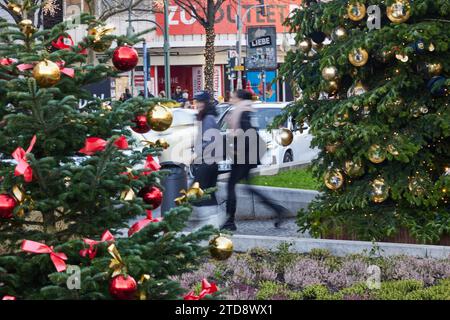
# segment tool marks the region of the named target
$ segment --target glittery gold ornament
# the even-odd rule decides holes
[[[20,31],[28,37],[29,37],[38,30],[33,26],[33,22],[32,21],[28,19],[25,19],[19,22]]]
[[[368,61],[369,56],[368,51],[362,48],[358,48],[358,49],[353,50],[349,53],[348,58],[351,64],[357,67],[360,67],[365,65]]]
[[[347,14],[349,18],[353,21],[359,21],[363,19],[365,17],[366,13],[366,8],[365,4],[360,2],[355,2],[357,3],[349,3],[347,6]]]
[[[402,23],[406,21],[410,18],[411,13],[410,8],[410,4],[408,0],[396,0],[394,3],[387,7],[386,12],[388,17],[391,22],[396,23]]]
[[[312,44],[310,39],[306,39],[306,38],[304,39],[298,43],[298,47],[302,52],[307,53],[311,50]]]
[[[377,144],[372,144],[374,145],[371,145],[368,151],[368,159],[373,163],[377,164],[381,163],[385,160],[386,156],[386,154],[382,147],[381,146]]]
[[[233,252],[233,243],[231,239],[222,235],[218,235],[211,240],[209,244],[210,244],[210,251],[211,255],[214,259],[221,260],[225,260],[229,258],[232,254]]]
[[[334,126],[337,127],[341,126],[345,124],[349,118],[349,113],[347,112],[339,112],[341,113],[337,113],[334,117]]]
[[[173,120],[173,116],[172,111],[168,108],[159,104],[155,106],[148,112],[147,116],[147,120],[152,130],[159,132],[167,130],[171,125]]]
[[[347,175],[351,177],[358,177],[364,174],[364,168],[360,160],[355,162],[351,160],[349,160],[345,162],[344,166],[344,170]]]
[[[385,201],[388,198],[389,194],[389,186],[384,182],[386,181],[382,178],[376,178],[371,184],[371,188],[370,194],[371,200],[376,203],[381,203]]]
[[[136,197],[136,195],[134,191],[130,187],[130,189],[122,191],[120,196],[120,200],[127,201],[131,201],[135,199]]]
[[[408,188],[411,193],[415,196],[422,196],[426,191],[431,182],[429,178],[430,177],[419,175],[417,172],[414,176],[410,177],[409,178]]]
[[[104,26],[95,26],[88,30],[88,35],[94,37],[92,45],[92,49],[96,52],[101,52],[105,51],[109,49],[112,43],[112,40],[105,40],[104,37],[110,35],[115,29],[115,27],[111,25],[106,25]]]
[[[293,135],[292,131],[286,128],[280,128],[278,132],[276,137],[276,141],[279,145],[283,146],[287,146],[291,144],[293,140]]]
[[[334,66],[330,66],[322,69],[322,76],[325,80],[329,81],[334,80],[337,78],[338,74],[338,69]]]
[[[429,76],[434,77],[432,76],[437,76],[441,74],[443,67],[441,63],[437,62],[433,63],[426,63],[425,65]]]
[[[336,169],[332,169],[326,173],[324,177],[324,182],[327,188],[331,190],[336,190],[342,187],[344,182],[344,178],[343,175],[340,170]]]
[[[43,60],[35,65],[32,72],[33,76],[40,87],[47,88],[52,86],[58,83],[61,77],[61,72],[59,66],[55,63],[49,60]]]
[[[331,36],[334,41],[337,41],[345,39],[347,36],[347,32],[345,28],[340,26],[333,31]]]

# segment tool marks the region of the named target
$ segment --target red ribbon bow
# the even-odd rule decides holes
[[[2,300],[16,300],[16,297],[8,295],[4,295],[6,296],[3,296]]]
[[[86,255],[91,259],[92,259],[96,256],[97,252],[97,248],[95,246],[100,243],[103,242],[112,242],[116,240],[109,230],[106,230],[102,235],[100,241],[98,241],[86,238],[82,240],[85,244],[89,245],[89,248],[80,250],[80,254],[82,257],[86,257]]]
[[[75,74],[74,73],[74,69],[72,68],[65,68],[65,62],[62,60],[55,62],[58,66],[60,70],[61,73],[65,74],[70,77],[73,78]],[[28,70],[34,68],[34,64],[21,64],[17,65],[18,70],[22,72],[26,70]]]
[[[106,140],[100,138],[94,137],[90,137],[85,140],[85,147],[79,150],[79,152],[88,155],[92,155],[97,152],[102,151],[105,149],[107,142]],[[128,147],[128,143],[125,137],[121,135],[114,143],[114,145],[120,149],[127,149]]]
[[[153,218],[152,215],[152,211],[150,210],[146,210],[147,214],[146,218],[143,219],[139,221],[132,225],[128,231],[128,236],[130,237],[135,233],[139,231],[145,227],[149,224],[153,222],[159,222],[163,219],[161,218]]]
[[[210,283],[205,279],[203,279],[201,285],[202,285],[202,289],[199,295],[198,296],[194,294],[194,291],[189,292],[185,297],[184,295],[184,300],[199,300],[203,298],[207,295],[212,294],[218,291],[218,289],[215,283],[214,282]]]
[[[54,47],[61,50],[72,50],[73,45],[74,47],[74,42],[71,36],[69,35],[65,36],[59,36],[56,41],[52,41],[52,43],[53,47]],[[84,48],[78,53],[85,55],[88,53],[86,48]],[[81,48],[80,46],[77,47]]]
[[[18,147],[12,154],[13,158],[17,161],[17,164],[15,170],[14,175],[17,176],[23,175],[26,182],[31,182],[32,180],[33,174],[31,166],[28,164],[26,156],[29,152],[30,153],[33,148],[36,141],[36,135],[34,135],[27,150],[25,151],[22,147]]]
[[[73,45],[74,47],[74,42],[71,36],[69,35],[65,36],[59,36],[56,41],[52,41],[52,46],[58,49],[65,50],[70,49]]]
[[[52,261],[57,271],[61,272],[66,270],[66,264],[63,260],[67,260],[67,256],[61,252],[54,252],[53,247],[37,242],[29,240],[23,240],[21,247],[22,251],[39,254],[49,254]]]
[[[74,69],[72,68],[65,68],[65,62],[62,60],[55,62],[58,66],[61,72],[61,73],[65,74],[70,77],[73,78],[74,76]]]
[[[144,175],[149,175],[151,172],[160,170],[161,167],[160,164],[155,161],[152,155],[147,155],[146,164],[145,162],[144,168],[146,169],[150,169],[150,171],[145,171],[141,173]]]
[[[7,66],[12,64],[18,61],[16,59],[6,58],[0,58],[0,65]]]

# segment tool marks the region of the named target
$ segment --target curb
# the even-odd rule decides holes
[[[279,245],[283,243],[290,243],[292,251],[299,253],[307,253],[314,249],[325,249],[335,256],[345,256],[351,254],[368,254],[372,251],[375,251],[375,254],[385,257],[403,255],[426,258],[445,259],[450,258],[450,246],[424,245],[390,243],[378,242],[374,243],[365,241],[335,240],[306,238],[281,237],[269,236],[243,235],[233,235],[232,237],[235,251],[240,252],[245,252],[254,248],[261,248],[269,250],[276,250]]]
[[[290,214],[283,218],[296,217],[298,211],[302,208],[306,209],[311,201],[320,193],[318,191],[310,190],[286,188],[263,186],[258,186],[252,185],[252,187],[268,197],[278,204],[281,205],[290,211]],[[263,205],[258,198],[247,192],[245,183],[236,185],[237,205],[236,220],[261,220],[274,218],[275,216],[271,209]],[[216,193],[219,203],[224,203],[227,197],[226,190],[226,183],[219,181],[217,185],[218,189]]]

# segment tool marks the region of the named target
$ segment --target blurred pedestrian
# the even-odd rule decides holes
[[[125,101],[132,98],[132,96],[129,89],[127,88],[126,88],[124,93],[122,95],[120,99],[121,101]]]
[[[199,182],[201,189],[215,188],[217,183],[218,167],[217,160],[214,153],[210,154],[203,151],[212,143],[214,143],[214,139],[208,138],[205,134],[206,131],[211,130],[219,130],[216,121],[216,113],[215,106],[212,102],[210,94],[206,91],[200,91],[194,95],[194,103],[198,111],[197,118],[201,126],[201,130],[198,130],[198,134],[197,143],[201,144],[201,148],[194,148],[202,153],[194,155],[194,182]],[[209,206],[218,205],[215,193],[212,193],[210,199],[204,200],[196,204],[198,206]]]
[[[232,141],[233,148],[232,151],[233,162],[231,166],[231,171],[227,186],[227,199],[226,204],[227,220],[225,224],[222,228],[227,230],[236,231],[235,218],[237,205],[236,190],[236,184],[243,180],[247,181],[245,185],[248,191],[258,197],[263,204],[271,208],[277,216],[275,226],[278,227],[280,223],[280,218],[283,213],[287,213],[287,209],[275,203],[248,183],[250,179],[250,170],[257,167],[265,151],[266,145],[264,141],[260,137],[258,133],[258,127],[255,115],[255,111],[252,105],[252,93],[246,90],[239,90],[231,95],[231,101],[233,108],[226,120],[229,131],[229,141]],[[239,139],[243,139],[244,146],[243,150],[237,148]],[[252,141],[250,137],[254,138]]]
[[[166,98],[166,92],[163,90],[159,92],[158,97],[161,98]]]
[[[183,96],[183,94],[181,86],[177,86],[175,90],[175,91],[172,96],[172,100],[174,100],[178,102],[182,102]]]

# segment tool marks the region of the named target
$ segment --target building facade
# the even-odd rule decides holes
[[[171,82],[172,91],[177,85],[188,91],[191,97],[197,91],[203,88],[203,76],[205,35],[202,26],[187,12],[169,0],[170,5],[168,22],[169,27]],[[258,8],[252,7],[261,3],[257,0],[242,0],[243,33],[241,38],[243,56],[245,59],[246,51],[246,31],[248,27],[261,26],[274,26],[276,30],[277,59],[279,64],[283,62],[285,53],[294,43],[294,38],[282,24],[291,11],[299,6],[300,0],[265,0],[267,5],[264,16],[260,14]],[[237,33],[236,15],[237,11],[236,0],[225,1],[217,15],[216,22],[216,31],[215,90],[216,96],[226,96],[231,86],[231,80],[226,72],[227,68],[229,51],[236,49]],[[132,12],[131,19],[147,19],[149,22],[133,22],[132,27],[136,33],[154,27],[154,31],[146,34],[145,39],[150,54],[148,90],[155,96],[165,88],[163,48],[164,40],[162,29],[165,23],[164,15],[160,12]],[[125,73],[112,83],[112,95],[117,97],[127,87],[132,89],[136,95],[143,88],[144,80],[142,52],[143,44],[138,42],[135,46],[141,56],[139,64],[133,73]],[[292,99],[292,95],[287,85],[281,81],[275,81],[266,88],[271,92],[270,101],[283,101]],[[87,10],[84,0],[64,0],[63,8],[65,20]],[[115,26],[115,34],[126,34],[129,27],[128,12],[109,18],[107,22]],[[245,73],[244,86],[251,86],[255,92],[261,91],[261,71],[249,71]],[[80,41],[86,34],[86,27],[80,26],[71,35],[75,41]],[[278,70],[268,70],[264,72],[267,84],[276,78]],[[149,10],[153,8],[151,0],[145,4]]]

